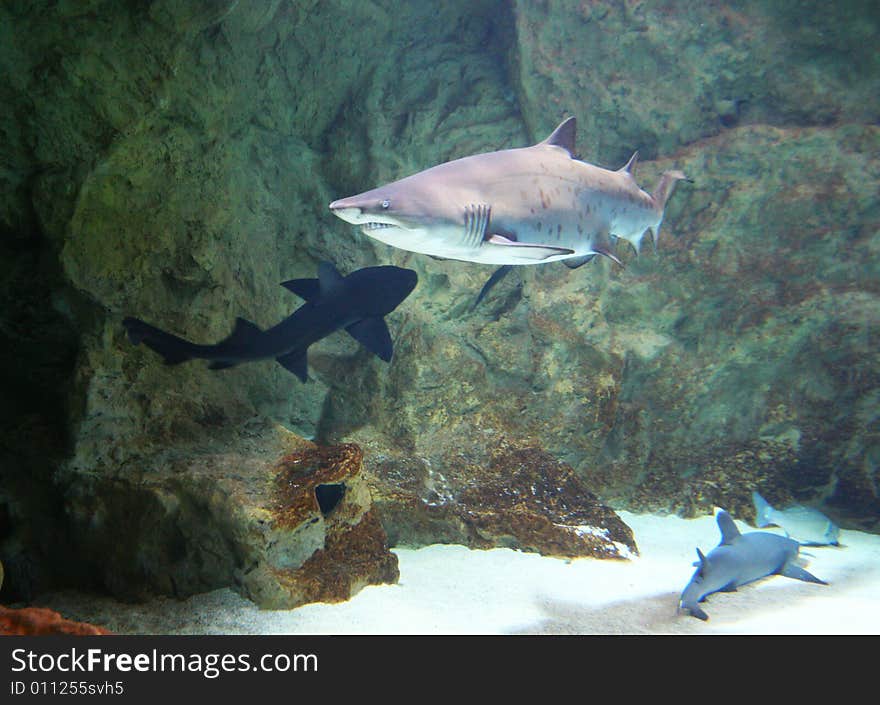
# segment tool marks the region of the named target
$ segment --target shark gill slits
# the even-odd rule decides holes
[[[328,516],[337,506],[344,496],[346,488],[344,483],[335,483],[331,484],[323,484],[315,486],[315,496],[323,516]]]
[[[491,213],[491,207],[484,204],[475,205],[471,204],[465,208],[464,215],[464,246],[471,248],[479,248],[482,244],[485,238]]]

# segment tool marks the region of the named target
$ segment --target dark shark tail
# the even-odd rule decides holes
[[[193,358],[196,346],[192,343],[148,324],[137,318],[128,317],[121,321],[126,330],[130,342],[136,345],[142,343],[162,356],[166,365],[177,365]]]

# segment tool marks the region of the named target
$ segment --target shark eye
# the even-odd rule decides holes
[[[381,208],[386,210],[391,207],[389,206],[391,205],[390,200],[386,199],[381,202]]]

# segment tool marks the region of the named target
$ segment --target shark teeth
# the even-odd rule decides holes
[[[373,222],[362,223],[362,227],[366,230],[373,230],[398,227],[394,225],[389,223]]]

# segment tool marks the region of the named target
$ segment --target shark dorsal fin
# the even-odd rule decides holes
[[[328,262],[320,262],[318,266],[318,279],[320,286],[320,292],[322,296],[331,292],[341,284],[343,277],[332,263]]]
[[[568,151],[569,155],[574,155],[575,151],[576,131],[576,118],[573,116],[566,119],[544,140],[539,144],[558,146]]]
[[[627,173],[634,176],[634,170],[639,158],[639,152],[637,149],[632,155],[626,164],[618,170],[618,173]]]
[[[716,519],[721,535],[721,545],[728,544],[741,535],[737,528],[733,519],[728,512],[721,510],[717,514]]]

